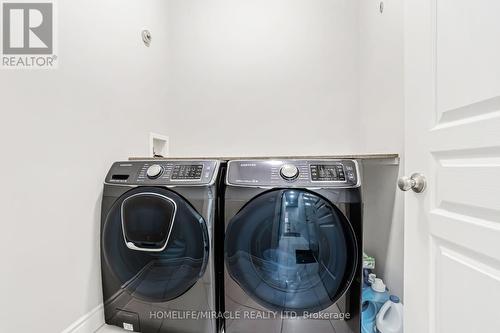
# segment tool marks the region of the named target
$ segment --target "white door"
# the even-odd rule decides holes
[[[427,177],[427,189],[419,194],[409,191],[405,196],[405,333],[487,333],[500,332],[500,66],[500,0],[405,0],[405,44],[406,136],[406,173],[420,172]]]

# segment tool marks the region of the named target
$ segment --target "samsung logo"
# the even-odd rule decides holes
[[[243,163],[239,165],[242,167],[254,167],[257,165],[254,163]]]

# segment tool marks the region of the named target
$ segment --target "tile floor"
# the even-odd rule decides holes
[[[127,332],[122,329],[114,326],[104,325],[95,332],[96,333],[120,333]]]

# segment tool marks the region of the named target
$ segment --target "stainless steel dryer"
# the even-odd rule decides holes
[[[228,163],[225,196],[225,237],[224,298],[226,317],[224,328],[226,333],[264,332],[269,333],[312,332],[360,333],[360,314],[362,242],[362,206],[358,163],[353,160],[233,160]]]
[[[105,180],[102,204],[101,245],[101,261],[105,315],[106,323],[137,332],[215,332],[215,319],[208,314],[215,310],[216,297],[214,287],[215,276],[213,258],[213,230],[217,195],[216,182],[220,162],[213,160],[156,160],[152,161],[130,161],[114,163]]]

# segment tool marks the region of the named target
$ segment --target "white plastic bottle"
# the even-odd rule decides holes
[[[403,333],[403,306],[397,296],[391,295],[389,299],[382,307],[378,313],[376,317],[376,326],[377,330],[381,333]]]

